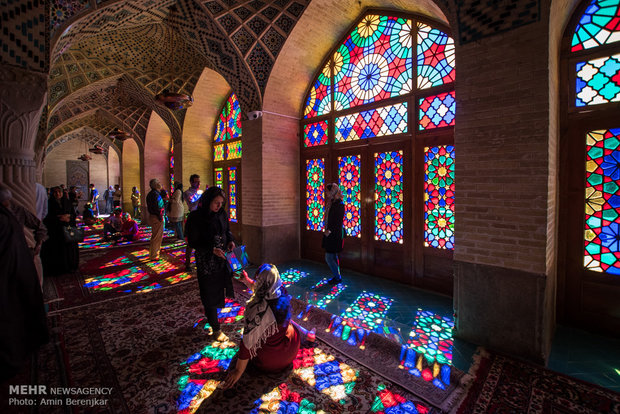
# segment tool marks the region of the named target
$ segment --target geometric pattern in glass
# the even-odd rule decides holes
[[[230,222],[237,222],[237,214],[236,191],[236,175],[237,167],[228,167],[229,178],[228,182],[229,186],[229,218]]]
[[[335,110],[341,110],[405,94],[412,90],[412,53],[411,20],[396,17],[372,15],[366,15],[334,54],[334,94]]]
[[[363,291],[356,299],[341,315],[341,317],[350,321],[356,326],[373,331],[380,327],[389,309],[393,303],[393,299],[380,296],[369,292]]]
[[[225,160],[225,144],[214,145],[214,161],[221,161]]]
[[[350,156],[338,157],[338,165],[339,185],[343,193],[343,201],[345,205],[344,223],[344,227],[347,235],[351,237],[361,237],[361,223],[360,219],[361,197],[360,155],[351,155]]]
[[[242,132],[241,125],[242,118],[239,101],[237,99],[235,94],[233,92],[226,100],[215,127],[214,138],[214,142],[222,142],[226,140],[235,139],[240,137]]]
[[[324,184],[325,163],[323,158],[318,159],[311,159],[306,161],[306,230],[322,231],[324,228]]]
[[[304,125],[304,146],[307,147],[316,146],[320,145],[327,144],[328,140],[328,121],[326,120],[315,122],[315,123]]]
[[[588,270],[620,275],[620,221],[619,217],[620,209],[620,128],[592,131],[586,134],[586,152],[585,222],[584,265]]]
[[[174,191],[174,142],[171,140],[170,156],[169,165],[170,182],[170,186],[171,192]]]
[[[215,185],[218,187],[222,188],[223,186],[223,168],[216,168],[214,169]]]
[[[579,22],[576,27],[572,40],[571,49],[572,52],[596,47],[602,45],[620,41],[620,3],[616,0],[593,0],[590,4],[581,17]]]
[[[425,147],[424,216],[425,220],[424,227],[424,246],[442,249],[454,250],[454,191],[455,187],[454,178],[454,146],[448,145],[442,145],[433,147]]]
[[[419,99],[419,130],[429,129],[448,126],[453,126],[455,123],[455,91],[445,93],[428,97]]]
[[[620,53],[616,55],[595,59],[585,62],[580,62],[576,64],[576,96],[575,105],[578,107],[589,105],[601,104],[620,101]]]
[[[446,34],[439,30],[426,25],[422,23],[418,23],[417,68],[418,89],[423,89],[449,83],[455,81],[455,54],[454,41]]]
[[[406,102],[393,105],[338,117],[335,119],[336,131],[335,142],[343,142],[369,138],[397,134],[407,132],[408,111]]]
[[[306,103],[304,111],[304,118],[310,118],[323,115],[329,113],[331,110],[331,78],[329,65],[329,61],[325,66],[310,90],[310,91],[306,99]]]
[[[242,154],[242,142],[240,139],[239,141],[231,142],[227,144],[227,159],[237,159],[241,158]]]
[[[375,154],[375,240],[398,243],[403,244],[403,150]]]

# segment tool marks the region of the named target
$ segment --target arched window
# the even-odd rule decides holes
[[[447,27],[419,16],[371,11],[360,19],[329,55],[309,88],[303,108],[301,153],[303,202],[302,207],[302,251],[307,258],[321,258],[320,238],[324,225],[324,185],[336,181],[344,193],[346,242],[342,258],[344,265],[379,275],[448,291],[452,285],[450,265],[454,243],[454,159],[453,132],[455,121],[455,80],[454,44]]]
[[[620,316],[612,311],[620,296],[620,6],[617,0],[590,0],[580,5],[565,35],[562,55],[564,95],[563,126],[564,135],[561,142],[562,163],[561,168],[561,207],[560,240],[565,246],[565,259],[560,261],[560,274],[566,272],[565,294],[561,303],[569,319],[608,328],[620,329]]]
[[[169,163],[170,185],[170,194],[171,196],[174,191],[174,182],[175,178],[174,171],[174,141],[171,139],[170,151],[169,156]]]
[[[239,237],[240,233],[240,189],[242,144],[241,112],[239,103],[235,94],[231,93],[226,100],[214,127],[214,144],[213,149],[214,171],[214,184],[224,189],[228,195],[227,206],[232,231]]]

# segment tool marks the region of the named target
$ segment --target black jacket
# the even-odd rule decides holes
[[[226,250],[227,244],[234,240],[232,233],[230,231],[228,217],[224,209],[214,213],[207,208],[199,208],[189,214],[185,227],[185,235],[187,236],[188,244],[193,249],[199,248],[211,252],[215,246]]]
[[[345,207],[342,200],[335,200],[332,204],[329,210],[326,229],[331,231],[330,232],[329,236],[324,236],[322,242],[322,247],[329,253],[337,253],[343,250],[344,229],[343,224]]]

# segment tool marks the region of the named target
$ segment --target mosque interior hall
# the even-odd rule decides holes
[[[171,0],[3,0],[0,39],[0,185],[11,190],[11,203],[36,213],[36,186],[47,188],[51,206],[55,186],[76,189],[77,227],[84,229],[77,270],[52,275],[38,270],[49,340],[25,357],[15,375],[1,382],[2,412],[28,412],[23,399],[37,398],[37,412],[173,413],[215,412],[246,413],[390,413],[557,412],[620,413],[620,1],[614,0]],[[302,345],[290,368],[276,375],[249,370],[234,388],[222,390],[222,379],[236,361],[250,289],[234,279],[234,293],[217,313],[226,339],[209,337],[195,266],[186,266],[187,242],[166,226],[158,260],[149,260],[149,243],[154,234],[147,199],[154,178],[169,195],[190,188],[198,175],[200,194],[212,187],[222,188],[228,224],[237,246],[244,246],[250,273],[266,262],[276,266],[291,301],[291,319],[316,333],[316,343]],[[337,255],[343,281],[333,284],[324,246],[331,184],[338,187],[344,203],[343,248]],[[113,190],[120,210],[136,219],[142,235],[130,242],[106,241],[101,232],[111,212]],[[98,407],[78,408],[52,395],[22,395],[15,384],[98,390],[101,395],[71,396]],[[21,298],[10,279],[38,277],[17,269],[2,276],[3,297]],[[83,215],[89,204],[100,218],[87,225]],[[33,231],[24,226],[25,241],[33,248]],[[93,204],[93,185],[100,195]]]

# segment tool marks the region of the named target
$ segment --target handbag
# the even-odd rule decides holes
[[[66,243],[72,243],[83,242],[85,237],[83,228],[79,228],[75,226],[63,226],[63,233],[64,239]]]

